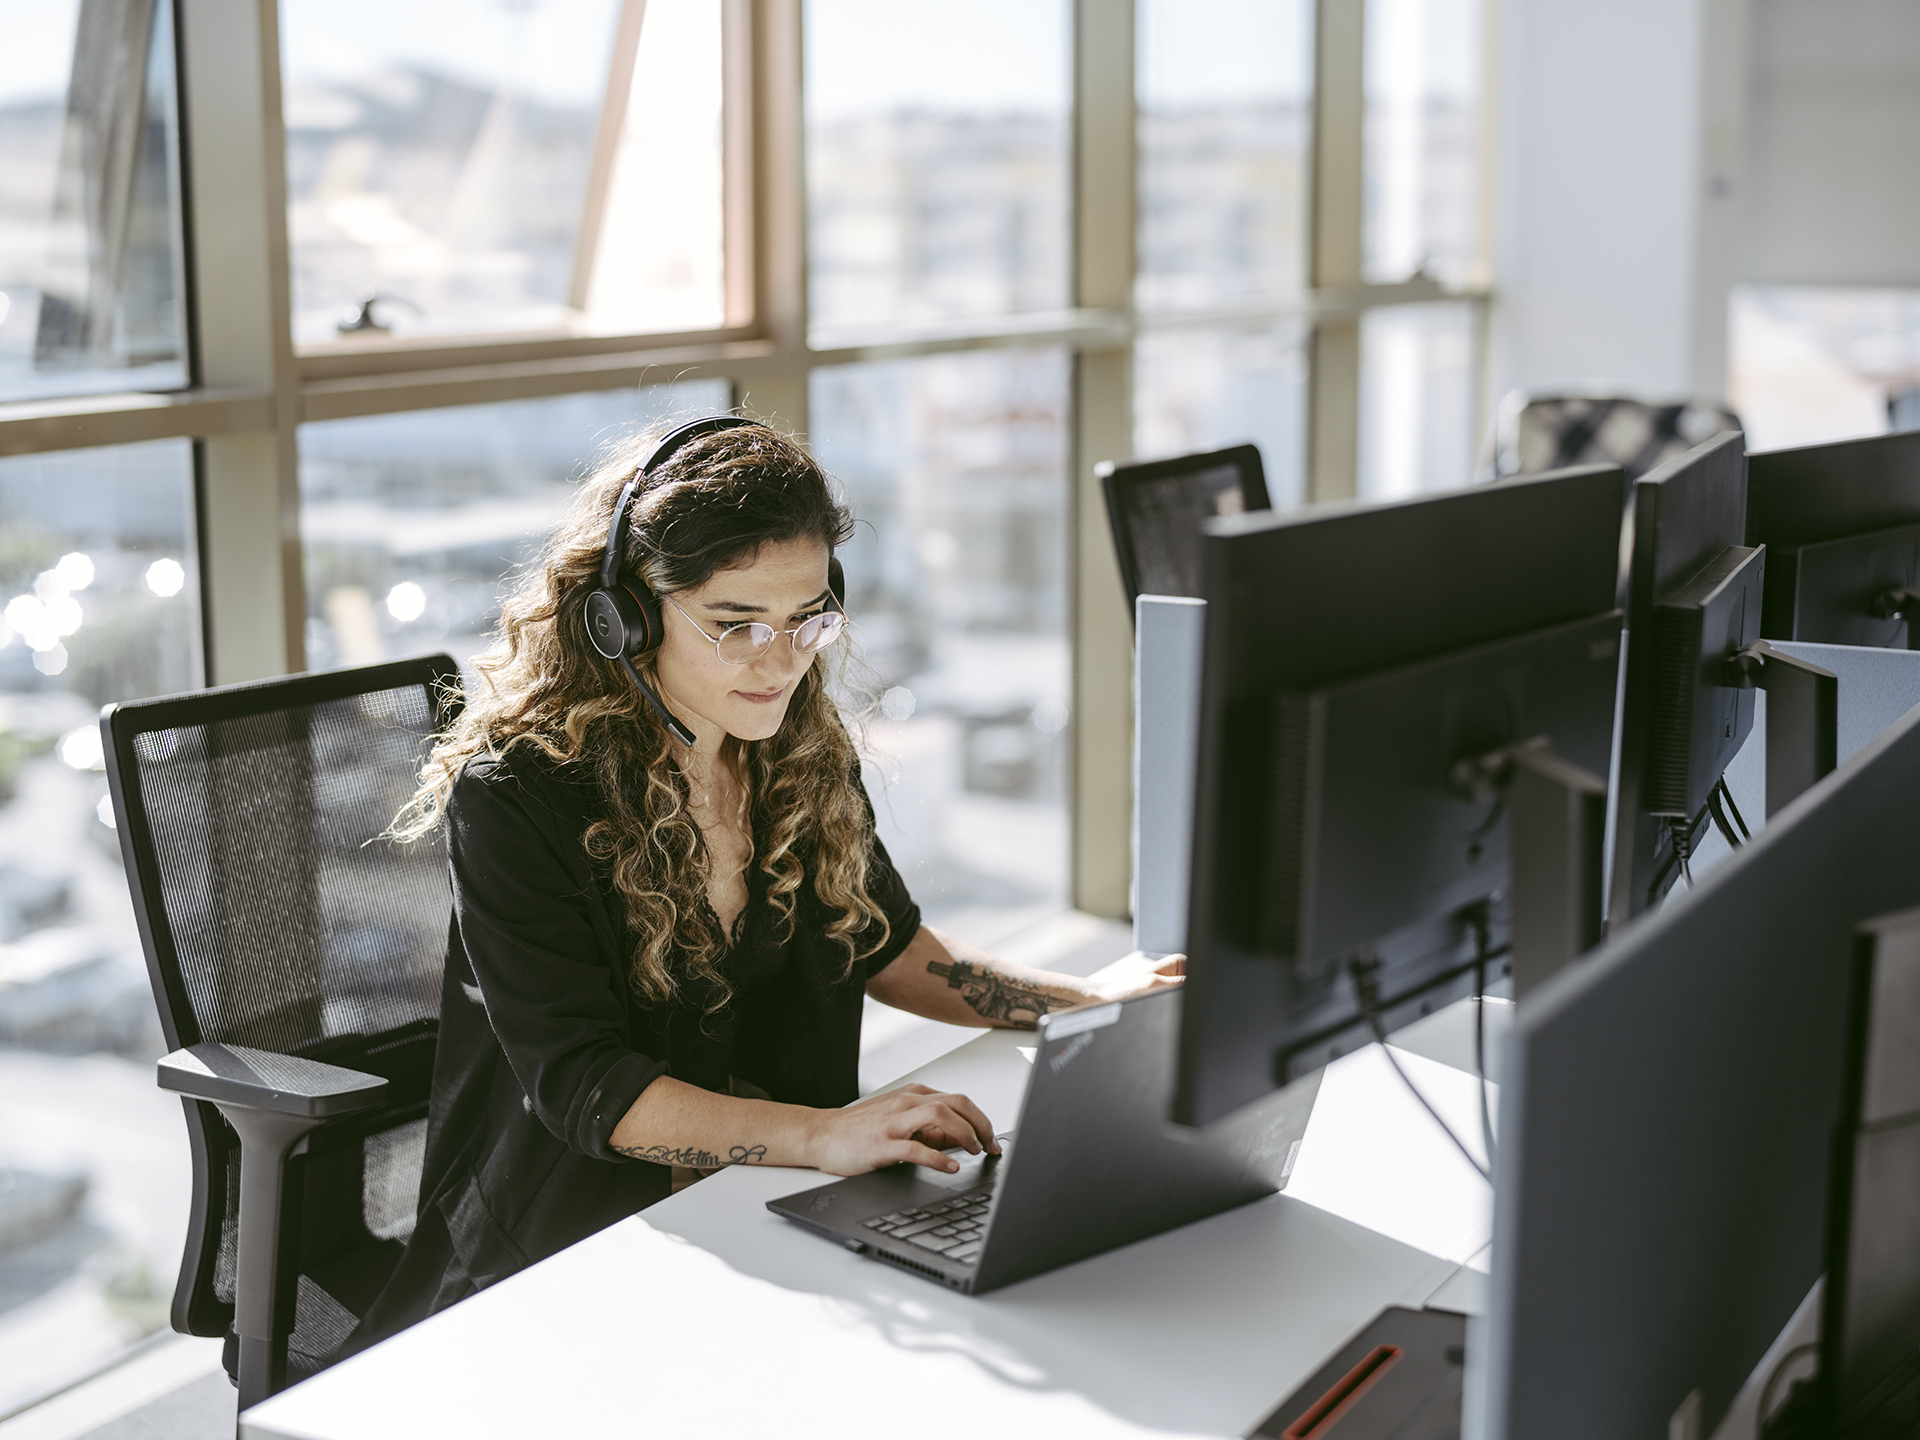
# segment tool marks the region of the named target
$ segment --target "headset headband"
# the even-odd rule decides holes
[[[741,417],[720,415],[700,418],[677,427],[662,437],[641,467],[625,484],[615,508],[609,530],[601,570],[600,589],[609,591],[616,582],[618,567],[618,544],[620,529],[629,505],[641,481],[654,473],[680,448],[701,435],[757,423]]]

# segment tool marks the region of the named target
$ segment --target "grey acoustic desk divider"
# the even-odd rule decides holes
[[[1186,947],[1201,672],[1206,601],[1185,597],[1142,595],[1136,599],[1133,783],[1133,886],[1134,946],[1152,956],[1184,951]]]

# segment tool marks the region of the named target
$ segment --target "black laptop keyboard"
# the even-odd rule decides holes
[[[864,1226],[889,1239],[902,1240],[955,1262],[970,1263],[978,1256],[984,1236],[996,1175],[973,1189],[935,1204],[904,1209],[866,1221]]]

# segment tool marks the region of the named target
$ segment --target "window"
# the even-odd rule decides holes
[[[644,6],[597,0],[475,6],[462,0],[284,0],[282,30],[294,335],[300,345],[384,337],[495,333],[665,331],[721,325],[724,318],[721,7],[704,0],[652,0]]]
[[[725,409],[730,396],[719,382],[614,391],[309,424],[301,429],[302,532],[306,548],[308,659],[318,669],[445,650],[469,671],[472,657],[488,646],[504,592],[570,503],[574,487],[606,444],[662,418],[688,418]]]
[[[8,9],[5,60],[0,62],[0,401],[116,390],[173,388],[186,384],[180,298],[183,286],[173,19],[171,0],[87,7],[78,0],[49,0]]]
[[[1138,8],[1138,306],[1145,312],[1213,307],[1301,291],[1306,285],[1306,225],[1312,137],[1312,6],[1304,0],[1142,0]]]
[[[1010,350],[816,370],[812,381],[813,444],[864,523],[844,554],[854,641],[871,671],[869,737],[877,759],[867,775],[883,839],[929,922],[985,947],[1065,905],[1067,898],[1067,824],[1064,782],[1069,683],[1066,579],[1068,363],[1062,352]]]
[[[0,1264],[0,1414],[74,1378],[166,1323],[166,1305],[186,1226],[190,1179],[178,1102],[154,1088],[153,1063],[163,1048],[108,802],[97,713],[104,702],[191,689],[202,683],[191,444],[173,439],[144,445],[0,459],[0,785],[0,1184],[39,1203],[9,1209],[10,1236]]]
[[[1368,281],[1390,283],[1423,273],[1457,285],[1480,279],[1481,62],[1482,40],[1480,0],[1367,0],[1365,84],[1365,200],[1364,267]]]
[[[1060,0],[985,0],[962,8],[900,5],[884,0],[806,0],[806,149],[811,323],[818,330],[914,324],[1060,308],[1068,303],[1068,200],[1070,141],[1069,7]]]
[[[1746,424],[1749,449],[1764,450],[1814,444],[1899,430],[1920,429],[1920,291],[1843,287],[1755,286],[1736,289],[1730,311],[1730,399]]]
[[[1473,474],[1476,438],[1472,427],[1476,407],[1476,314],[1472,307],[1459,304],[1386,306],[1366,312],[1361,328],[1360,436],[1358,494],[1365,499],[1388,500],[1465,485]]]
[[[1285,321],[1258,329],[1199,328],[1157,330],[1141,338],[1135,349],[1134,446],[1139,458],[1161,458],[1253,441],[1260,449],[1270,498],[1275,509],[1290,509],[1305,502],[1305,441],[1307,377],[1304,324]]]

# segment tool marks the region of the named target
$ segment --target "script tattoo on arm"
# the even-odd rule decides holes
[[[750,1164],[763,1162],[768,1150],[764,1144],[747,1146],[732,1146],[725,1158],[703,1149],[660,1146],[641,1147],[615,1146],[616,1152],[630,1158],[663,1165],[675,1165],[699,1169],[715,1169],[734,1164]]]
[[[959,991],[962,998],[976,1013],[988,1020],[1002,1021],[1015,1028],[1036,1029],[1039,1017],[1053,1010],[1067,1007],[1072,1003],[993,970],[965,961],[929,961],[929,973],[946,979],[948,987]]]

